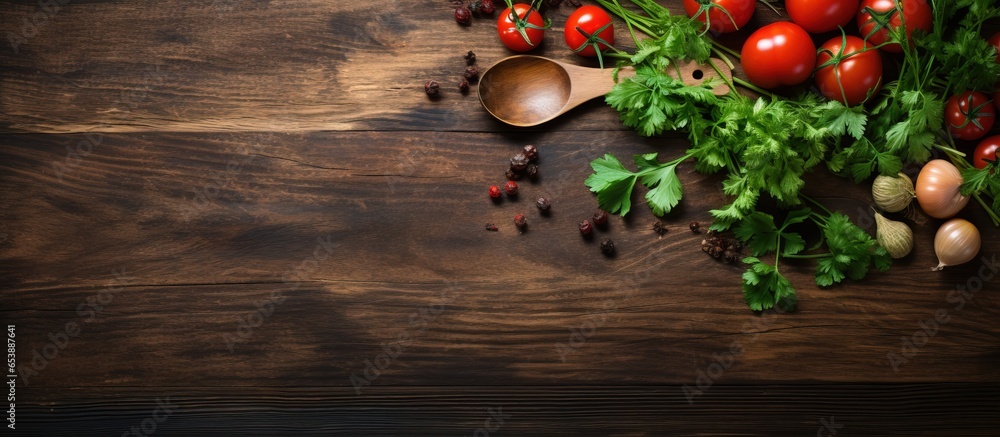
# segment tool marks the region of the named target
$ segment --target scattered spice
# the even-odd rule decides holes
[[[536,146],[532,145],[525,145],[522,152],[529,160],[533,162],[537,160],[538,156],[538,150]]]
[[[524,229],[527,225],[527,221],[525,215],[522,213],[518,213],[520,214],[515,215],[513,220],[515,225],[516,226],[520,229]]]
[[[458,88],[460,92],[464,94],[468,93],[470,86],[469,80],[462,78],[458,84]]]
[[[592,233],[593,227],[590,221],[589,220],[585,220],[579,223],[579,229],[582,235],[587,236],[588,236]]]
[[[495,5],[493,0],[480,0],[478,4],[478,8],[477,9],[479,13],[485,16],[492,16],[495,11]]]
[[[495,224],[491,223],[487,223],[485,227],[488,231],[496,232],[498,231],[498,227]]]
[[[509,169],[505,171],[505,178],[508,180],[519,180],[521,175],[517,173],[512,170],[513,169],[507,168]]]
[[[467,66],[464,73],[464,78],[470,81],[474,81],[478,79],[480,73],[478,67],[474,66]]]
[[[517,183],[509,179],[504,185],[504,191],[508,196],[515,197],[518,193],[518,187]]]
[[[476,54],[472,51],[470,49],[464,57],[465,60],[467,65],[471,65],[475,64],[476,60]]]
[[[495,185],[489,187],[489,196],[494,199],[499,199],[501,196],[501,191],[499,187]]]
[[[470,9],[466,5],[462,4],[456,8],[454,15],[455,19],[460,25],[467,26],[471,23],[472,14]]]
[[[545,212],[549,211],[551,207],[551,203],[550,203],[549,199],[548,199],[544,197],[541,197],[537,199],[536,204],[537,207],[540,211]]]
[[[701,229],[700,225],[698,221],[692,221],[689,226],[690,229],[692,233],[696,234],[700,234],[701,233]]]
[[[654,232],[661,236],[668,232],[668,230],[666,226],[661,222],[657,221],[653,224],[652,228]]]
[[[527,156],[523,153],[518,153],[510,158],[510,169],[516,172],[523,172],[528,166],[530,161]]]
[[[613,255],[615,251],[615,247],[614,242],[610,239],[605,239],[600,243],[600,247],[601,251],[604,255],[609,256]]]
[[[727,263],[732,263],[740,259],[743,246],[739,240],[730,234],[720,234],[710,231],[707,238],[702,240],[702,250],[710,256],[716,259],[721,260]]]
[[[429,96],[434,97],[438,95],[440,90],[440,86],[438,82],[432,80],[425,83],[425,93]]]
[[[608,213],[603,210],[599,209],[593,213],[593,223],[599,227],[606,225],[608,218]]]
[[[526,172],[527,176],[533,181],[537,180],[539,173],[538,166],[534,164],[531,164],[527,167]]]

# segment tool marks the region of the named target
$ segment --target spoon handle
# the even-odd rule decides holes
[[[587,101],[607,94],[615,84],[613,77],[614,68],[597,69],[563,64],[567,71],[573,78],[573,89],[566,107],[574,107]],[[713,94],[720,96],[730,92],[729,84],[732,79],[732,70],[722,61],[712,57],[705,65],[694,62],[679,63],[675,66],[668,67],[668,74],[675,78],[680,78],[686,85],[697,86],[711,79],[716,80],[712,90]],[[633,67],[622,67],[618,72],[618,81],[636,75]]]

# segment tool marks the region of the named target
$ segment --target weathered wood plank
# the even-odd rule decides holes
[[[360,374],[399,335],[420,333],[397,362],[371,385],[582,384],[693,384],[738,346],[732,366],[715,379],[725,383],[834,381],[878,382],[997,381],[998,308],[992,293],[979,292],[959,308],[957,286],[997,290],[988,265],[981,261],[935,273],[931,239],[937,220],[916,224],[916,252],[889,272],[827,290],[815,287],[808,266],[787,266],[784,271],[800,292],[801,306],[796,314],[755,316],[746,307],[739,290],[740,266],[720,264],[700,252],[700,237],[686,230],[689,220],[708,220],[708,209],[722,205],[717,178],[699,175],[683,164],[680,175],[687,189],[683,207],[665,219],[672,231],[658,239],[648,228],[654,217],[640,202],[628,220],[614,219],[608,231],[590,242],[580,238],[575,224],[594,210],[595,200],[582,184],[589,160],[606,150],[621,156],[656,150],[672,156],[681,153],[677,139],[642,140],[627,132],[581,132],[498,134],[439,133],[431,139],[404,133],[326,133],[300,134],[106,134],[80,162],[65,169],[60,183],[52,168],[84,135],[17,135],[0,137],[0,190],[5,205],[0,211],[0,272],[8,287],[0,296],[6,317],[23,331],[20,360],[26,364],[72,321],[83,331],[29,383],[38,386],[170,385],[179,378],[192,385],[351,385],[351,374]],[[499,181],[508,154],[528,141],[541,147],[542,180],[522,185],[522,200],[491,204],[484,188]],[[809,181],[812,195],[864,222],[868,190],[819,172]],[[984,230],[984,259],[994,260],[999,237],[975,205],[966,214]],[[596,242],[606,235],[616,240],[620,252],[613,260],[600,256]],[[551,196],[555,206],[550,217],[539,217],[530,200],[539,195]],[[523,209],[531,217],[528,232],[518,234],[509,219]],[[937,311],[947,312],[947,321],[924,329]],[[273,311],[267,308],[276,289],[284,299]],[[450,287],[462,290],[452,301],[441,294]],[[500,232],[486,232],[484,222],[497,222]],[[893,368],[889,353],[908,358]],[[115,271],[127,273],[128,283],[115,282]],[[237,337],[233,353],[228,350],[226,335]],[[197,370],[177,366],[197,360]],[[906,341],[918,343],[912,354]]]
[[[1000,408],[999,387],[994,384],[937,384],[929,385],[769,385],[752,387],[715,385],[705,397],[689,405],[680,386],[635,387],[397,387],[373,390],[361,396],[334,387],[275,389],[210,387],[104,388],[87,389],[79,401],[66,402],[63,389],[32,389],[31,396],[41,400],[21,405],[19,431],[56,436],[117,435],[144,424],[158,435],[286,435],[308,433],[363,435],[647,435],[943,435],[995,435]]]

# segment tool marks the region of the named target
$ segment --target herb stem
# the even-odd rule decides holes
[[[749,82],[737,77],[733,77],[733,81],[737,84],[749,89],[761,95],[766,96],[770,98],[774,98],[774,94],[755,85]]]
[[[830,211],[830,210],[820,203],[814,199],[810,197],[800,193],[800,197],[805,200],[811,203],[819,208],[823,211],[829,216],[834,214]]]

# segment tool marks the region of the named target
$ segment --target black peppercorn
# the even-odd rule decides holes
[[[615,245],[611,239],[606,239],[601,242],[600,246],[601,252],[608,256],[612,255],[615,250]]]
[[[537,199],[536,204],[537,207],[540,211],[545,212],[549,211],[551,207],[551,203],[548,199],[544,197],[541,197]]]
[[[464,94],[468,93],[470,86],[468,79],[462,78],[458,84],[458,88],[460,92]]]
[[[470,52],[469,50],[465,56],[464,54],[464,58],[466,61],[467,65],[471,65],[475,64],[476,60],[476,56],[474,52],[470,50]]]
[[[520,175],[512,170],[513,169],[509,169],[505,171],[505,178],[508,180],[518,180],[520,179]]]
[[[665,225],[661,222],[657,221],[653,224],[652,228],[654,232],[662,236],[664,234],[668,232],[668,230]]]
[[[533,164],[531,164],[527,167],[526,172],[527,176],[533,181],[537,180],[539,173],[538,166]]]
[[[696,234],[700,234],[701,230],[699,222],[696,221],[692,221],[689,226],[689,227],[691,231],[692,232]]]
[[[478,67],[474,66],[469,66],[465,69],[464,78],[470,81],[475,81],[479,75],[479,71]]]

